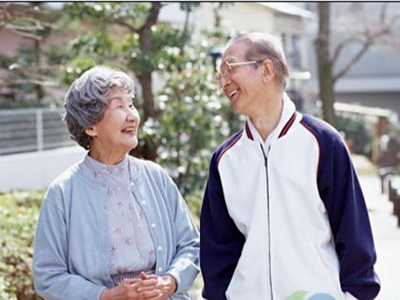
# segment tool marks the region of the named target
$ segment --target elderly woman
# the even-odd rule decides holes
[[[62,174],[50,185],[42,204],[35,241],[33,263],[33,277],[37,293],[45,299],[102,299],[189,299],[188,292],[198,272],[199,239],[198,232],[190,217],[187,207],[174,183],[162,168],[151,162],[128,156],[128,152],[137,146],[140,117],[132,102],[134,87],[132,79],[123,72],[104,67],[95,67],[85,73],[72,84],[66,96],[66,110],[65,119],[73,139],[81,146],[89,151],[85,158]]]

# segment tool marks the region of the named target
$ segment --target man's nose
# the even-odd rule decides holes
[[[229,86],[230,82],[231,84],[231,80],[230,76],[226,76],[222,77],[220,81],[220,85],[223,90],[225,90],[226,87]]]

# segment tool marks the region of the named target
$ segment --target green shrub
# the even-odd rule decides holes
[[[28,300],[41,299],[35,294],[32,279],[32,270],[33,242],[41,203],[44,193],[43,191],[27,192],[18,192],[0,194],[0,300]],[[201,199],[190,195],[186,200],[196,225],[199,226],[199,218],[201,206]]]
[[[37,191],[35,192],[15,192],[4,194],[0,194],[0,299],[4,300],[13,299],[26,300],[37,299],[33,287],[31,266],[32,264],[32,249],[34,236],[43,192]]]
[[[352,140],[353,147],[352,151],[357,154],[361,154],[370,157],[371,153],[372,145],[372,134],[361,116],[353,115],[349,115],[342,113],[337,116],[337,129],[340,131],[345,133],[346,140]]]
[[[185,199],[192,217],[194,222],[198,229],[200,228],[200,215],[201,211],[202,199],[196,196],[188,195]]]

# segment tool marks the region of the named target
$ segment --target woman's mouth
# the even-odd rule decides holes
[[[134,135],[136,134],[136,131],[134,127],[129,127],[122,130],[122,132],[123,134]]]

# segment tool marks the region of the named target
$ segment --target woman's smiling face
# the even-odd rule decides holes
[[[138,112],[134,106],[132,100],[132,95],[121,89],[114,87],[102,119],[86,131],[91,136],[92,140],[91,147],[102,147],[105,149],[109,149],[112,151],[119,150],[119,151],[123,150],[127,153],[138,145],[138,129],[140,122],[140,117]]]

